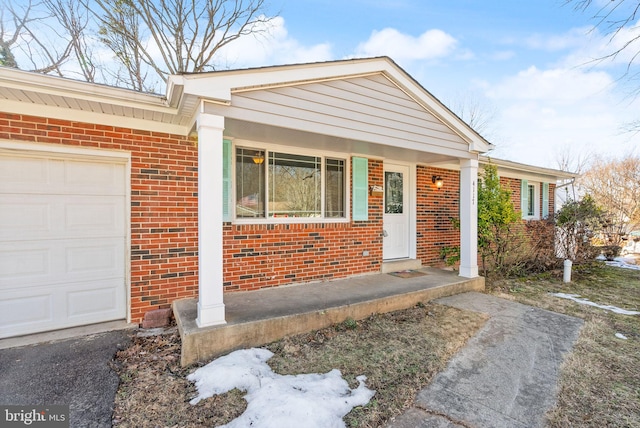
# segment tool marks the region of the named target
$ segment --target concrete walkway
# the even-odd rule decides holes
[[[573,346],[583,322],[579,319],[528,306],[480,293],[465,293],[439,299],[434,302],[466,310],[486,313],[491,317],[485,325],[450,362],[446,370],[437,375],[432,383],[418,394],[414,407],[390,423],[388,428],[451,427],[483,427],[500,428],[539,427],[544,426],[546,412],[555,404],[559,369],[565,355]]]

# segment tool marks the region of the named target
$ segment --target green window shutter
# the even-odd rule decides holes
[[[549,183],[542,183],[542,207],[541,211],[543,219],[548,217],[549,215]]]
[[[523,218],[527,216],[528,212],[528,181],[523,179],[521,181],[521,213]]]
[[[368,221],[368,158],[354,157],[352,159],[352,177],[353,189],[352,193],[353,209],[352,217],[354,221]]]
[[[232,191],[231,187],[232,181],[231,182],[232,160],[232,141],[225,139],[223,141],[223,167],[222,171],[223,175],[223,199],[222,203],[223,207],[223,222],[230,222],[232,214],[231,211],[231,204],[230,200]]]

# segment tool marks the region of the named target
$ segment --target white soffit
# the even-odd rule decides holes
[[[2,102],[2,110],[11,113],[73,120],[99,124],[183,135],[187,135],[195,105],[186,105],[181,111],[175,106],[169,106],[164,97],[158,95],[138,92],[130,90],[7,68],[0,67],[0,98]],[[181,113],[188,110],[187,114]]]

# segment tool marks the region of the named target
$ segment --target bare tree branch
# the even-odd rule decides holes
[[[614,0],[603,2],[598,2],[591,0],[565,0],[565,4],[572,4],[576,11],[583,12],[593,10],[592,19],[596,22],[592,30],[601,29],[608,37],[608,44],[611,48],[610,52],[592,60],[591,63],[600,63],[611,60],[615,60],[624,54],[630,55],[626,60],[626,68],[618,80],[625,80],[632,85],[631,94],[634,98],[640,96],[640,0]],[[634,132],[640,131],[640,124],[634,120],[631,124],[627,124],[626,128]]]
[[[44,3],[30,0],[28,2],[16,3],[9,1],[1,0],[0,4],[2,11],[1,17],[0,38],[2,46],[14,56],[14,52],[24,52],[23,57],[30,61],[30,66],[22,67],[31,71],[46,73],[54,72],[62,76],[61,66],[67,61],[72,50],[71,44],[52,25],[52,13],[41,7]]]
[[[82,0],[87,7],[91,9],[104,31],[103,35],[110,33],[108,46],[113,50],[120,62],[124,61],[123,56],[135,52],[139,60],[157,74],[165,82],[168,75],[187,72],[198,72],[215,69],[214,58],[219,49],[240,37],[264,30],[266,24],[272,19],[263,15],[264,0],[146,0],[142,1],[126,0]],[[122,17],[122,13],[131,14],[137,19],[138,27],[128,27]]]
[[[626,155],[623,159],[608,160],[601,157],[595,158],[591,166],[585,173],[580,181],[581,187],[592,196],[596,203],[606,211],[611,225],[610,229],[621,236],[640,225],[640,157],[633,155]]]
[[[45,6],[66,32],[66,37],[68,37],[68,48],[74,55],[77,61],[77,64],[84,79],[89,82],[96,82],[96,66],[93,60],[93,56],[87,43],[87,29],[89,21],[88,11],[76,0],[42,0]]]

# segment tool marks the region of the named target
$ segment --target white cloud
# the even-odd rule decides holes
[[[507,50],[505,51],[497,51],[490,55],[490,59],[491,59],[495,61],[504,61],[509,60],[515,57],[515,52],[511,50]]]
[[[323,61],[334,59],[331,43],[320,43],[306,47],[289,35],[284,18],[280,17],[275,17],[262,32],[242,37],[222,48],[217,59],[225,68],[236,68]]]
[[[576,147],[578,151],[584,150],[596,153],[608,154],[625,151],[639,142],[640,136],[621,135],[620,127],[623,123],[633,120],[635,111],[640,111],[640,100],[623,104],[615,94],[616,86],[613,77],[602,71],[591,71],[573,68],[556,68],[544,70],[531,67],[494,84],[484,84],[485,93],[498,107],[501,112],[501,130],[505,137],[505,150],[500,152],[500,157],[516,161],[555,168],[555,158],[558,146],[570,145]]]
[[[520,72],[515,76],[509,77],[503,81],[487,90],[487,97],[498,99],[525,100],[537,100],[553,104],[570,104],[605,93],[611,89],[614,81],[606,72],[586,72],[576,69],[564,69],[560,68],[541,70],[533,65],[527,69]]]
[[[550,35],[536,34],[530,36],[525,40],[525,44],[528,48],[532,49],[550,51],[558,51],[570,49],[580,48],[584,46],[590,37],[592,27],[581,27],[577,28],[574,28],[562,34],[554,34]]]
[[[379,31],[373,31],[368,40],[358,46],[356,50],[356,56],[389,56],[398,62],[418,60],[430,60],[447,56],[454,52],[458,43],[454,37],[438,29],[429,30],[416,37],[401,32],[392,28],[386,28]]]
[[[630,63],[635,63],[637,67],[640,63],[640,58],[637,57],[637,53],[640,52],[640,20],[634,25],[624,28],[613,34],[604,34],[597,28],[587,28],[583,29],[583,43],[575,48],[577,49],[565,58],[565,64],[574,66],[583,65],[591,65],[595,67],[609,67],[622,66],[626,67]],[[620,50],[619,54],[613,55],[617,50]]]

